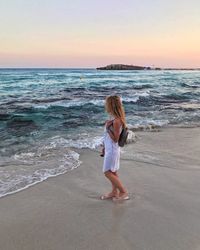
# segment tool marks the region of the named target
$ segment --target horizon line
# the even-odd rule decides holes
[[[0,70],[5,69],[96,69],[100,67],[0,67]],[[172,69],[176,70],[180,69],[185,70],[200,70],[200,67],[165,67],[153,66],[155,67],[147,66],[140,66],[143,67],[150,67],[152,71],[153,70],[157,68],[161,69],[162,70]],[[139,66],[137,65],[130,65],[133,66]],[[120,64],[114,64],[117,65],[122,65]],[[104,66],[99,66],[102,67],[106,67]],[[125,64],[123,65],[127,65],[129,64]],[[127,70],[122,70],[125,71]],[[106,66],[108,66],[107,64]]]

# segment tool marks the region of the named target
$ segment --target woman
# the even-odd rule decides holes
[[[114,118],[106,122],[105,126],[104,147],[104,156],[103,171],[106,177],[108,178],[112,185],[112,191],[109,193],[102,196],[101,197],[102,200],[106,199],[121,200],[129,200],[128,192],[122,184],[119,178],[117,171],[119,169],[120,153],[120,148],[118,144],[119,137],[122,130],[122,127],[126,127],[125,114],[122,103],[119,96],[108,96],[106,99],[105,108],[108,113]]]

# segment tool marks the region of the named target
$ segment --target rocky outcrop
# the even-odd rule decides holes
[[[97,70],[200,70],[200,68],[164,68],[144,66],[127,65],[123,64],[111,64],[109,65],[108,65],[104,67],[98,67]]]
[[[158,70],[161,68],[155,68],[140,66],[131,65],[117,64],[110,64],[112,65],[108,65],[104,67],[100,67],[96,69],[99,70],[150,70],[154,69]]]
[[[15,117],[13,118],[7,122],[7,128],[8,132],[17,136],[20,135],[18,136],[24,135],[33,131],[37,129],[38,129],[38,127],[33,120],[27,119],[22,118],[24,117]]]

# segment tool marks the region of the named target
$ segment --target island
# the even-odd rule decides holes
[[[97,70],[200,70],[200,68],[162,68],[158,67],[142,66],[131,65],[119,64],[112,64],[102,67],[98,67]]]
[[[100,67],[96,69],[99,70],[149,70],[154,69],[150,67],[140,66],[131,65],[119,64],[111,64],[104,67]]]

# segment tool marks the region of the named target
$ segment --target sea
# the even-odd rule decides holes
[[[105,98],[109,95],[120,95],[126,112],[127,123],[130,128],[147,130],[151,126],[160,127],[177,126],[192,127],[200,125],[200,70],[153,70],[131,71],[99,71],[95,69],[0,69],[0,197],[13,193],[45,180],[50,177],[62,174],[79,167],[81,163],[77,149],[84,148],[95,150],[102,141],[104,123],[109,117],[105,110]]]

